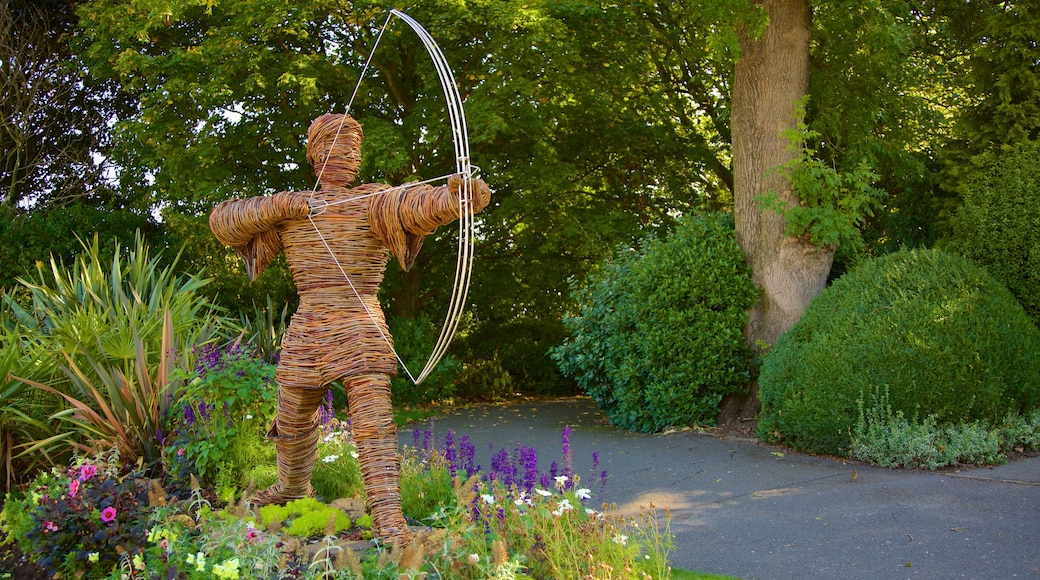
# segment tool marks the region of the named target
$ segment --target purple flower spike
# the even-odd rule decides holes
[[[449,429],[446,434],[445,443],[445,452],[444,450],[445,459],[448,463],[449,467],[449,471],[453,477],[457,470],[457,453],[454,440],[454,434],[453,430]]]
[[[533,447],[523,447],[520,452],[520,460],[524,470],[523,483],[525,492],[529,494],[533,491],[534,487],[538,481],[539,474],[538,467],[537,450]]]
[[[572,456],[571,452],[570,439],[572,431],[569,425],[565,425],[563,429],[561,438],[562,442],[562,459],[563,463],[562,470],[562,474],[570,478],[573,472],[572,469]]]

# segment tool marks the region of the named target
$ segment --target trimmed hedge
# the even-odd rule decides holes
[[[1040,332],[1008,290],[981,267],[964,258],[936,250],[899,252],[862,264],[833,283],[810,306],[801,319],[778,342],[765,359],[759,380],[762,405],[758,434],[765,440],[783,443],[807,452],[846,455],[859,414],[858,404],[886,392],[893,412],[921,420],[933,416],[937,426],[976,421],[994,425],[1013,412],[1027,412],[1040,407]]]
[[[715,423],[722,397],[747,385],[752,358],[742,334],[749,310],[758,297],[742,252],[736,244],[732,218],[723,214],[685,218],[667,238],[646,238],[634,249],[622,250],[589,279],[586,285],[575,290],[581,308],[580,315],[566,317],[564,323],[571,336],[552,353],[564,373],[573,377],[607,414],[612,423],[635,431],[654,432],[671,427]]]
[[[1012,292],[1036,323],[1040,323],[1040,142],[1034,141],[1017,145],[992,165],[978,172],[966,183],[963,202],[951,221],[953,236],[949,243],[950,250],[967,257],[983,265]]]

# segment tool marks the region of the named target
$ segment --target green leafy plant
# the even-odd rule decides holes
[[[723,396],[747,385],[753,360],[741,333],[750,308],[758,296],[743,255],[736,243],[731,217],[721,214],[687,217],[665,238],[646,237],[635,249],[622,249],[582,286],[574,288],[581,306],[580,313],[564,319],[571,337],[551,353],[565,373],[573,377],[617,426],[651,432],[671,427],[714,422]]]
[[[35,353],[39,343],[27,339],[16,323],[10,328],[0,326],[0,475],[8,492],[19,479],[19,475],[31,474],[46,466],[50,458],[46,455],[19,452],[34,441],[44,440],[54,435],[50,425],[44,419],[48,407],[38,392],[16,376],[24,376],[36,371],[38,365],[53,365],[54,361],[51,357],[41,357]],[[46,375],[50,371],[39,371]]]
[[[819,158],[813,144],[821,136],[800,121],[798,128],[785,134],[799,155],[777,170],[790,181],[793,193],[800,203],[794,203],[780,197],[779,192],[771,191],[756,198],[764,209],[771,210],[783,216],[786,222],[786,234],[792,236],[807,236],[812,243],[821,246],[845,246],[856,250],[863,245],[860,228],[879,206],[885,192],[873,186],[880,178],[865,161],[861,161],[850,171],[842,173]]]
[[[147,537],[146,521],[150,507],[148,499],[149,482],[140,472],[124,470],[122,459],[116,451],[87,458],[77,458],[70,467],[42,473],[37,477],[23,503],[26,512],[32,515],[32,527],[17,539],[25,554],[34,554],[35,561],[53,573],[60,573],[73,577],[105,578],[108,570],[119,564],[121,554],[137,554],[144,548]]]
[[[63,352],[72,356],[80,368],[88,369],[92,366],[79,357],[81,353],[104,365],[133,361],[139,353],[138,343],[142,343],[149,365],[158,365],[160,358],[166,354],[161,348],[165,313],[170,312],[171,331],[180,344],[201,344],[209,341],[217,325],[224,323],[210,302],[197,292],[208,282],[199,276],[183,277],[175,273],[176,257],[171,266],[164,267],[162,256],[152,256],[142,237],[138,236],[136,245],[126,255],[117,243],[109,265],[105,266],[97,238],[90,243],[83,242],[83,250],[69,268],[52,260],[48,269],[38,266],[36,279],[20,279],[20,285],[29,292],[28,305],[21,304],[12,293],[5,294],[4,301],[25,331],[48,348],[57,358]],[[29,377],[45,384],[64,377],[33,375]]]
[[[871,393],[870,403],[859,402],[859,417],[850,445],[850,457],[887,467],[900,467],[934,469],[960,464],[990,464],[1002,461],[999,430],[986,427],[977,422],[938,426],[934,414],[915,421],[906,417],[902,411],[893,412],[886,393]]]
[[[330,500],[347,497],[364,497],[364,490],[357,450],[347,423],[331,418],[322,427],[322,436],[318,446],[318,461],[312,476],[312,485],[317,496]]]
[[[291,501],[283,505],[269,505],[261,507],[259,513],[260,519],[265,523],[277,522],[281,524],[281,529],[286,533],[300,538],[317,537],[323,535],[329,522],[334,521],[334,532],[338,533],[351,527],[351,520],[343,511],[323,503],[314,498],[307,497]]]
[[[277,388],[274,382],[275,365],[256,358],[238,343],[226,345],[201,345],[195,348],[195,368],[189,372],[180,369],[175,375],[183,384],[168,416],[167,432],[169,436],[165,451],[166,464],[174,481],[186,482],[191,473],[206,482],[220,481],[221,496],[231,500],[237,488],[247,486],[242,475],[256,464],[256,458],[264,456],[264,433],[275,415],[277,404]]]
[[[860,400],[868,400],[880,388],[888,389],[883,417],[930,423],[939,428],[965,424],[996,425],[1009,414],[1024,414],[1040,408],[1040,332],[1011,294],[982,268],[961,257],[936,250],[902,251],[863,263],[837,280],[813,301],[801,319],[778,341],[764,361],[759,380],[762,411],[759,417],[759,435],[767,440],[781,442],[808,452],[847,455],[857,421]]]
[[[1040,324],[1040,220],[1040,176],[1036,175],[1040,163],[1040,141],[1026,141],[1003,149],[996,161],[988,164],[973,174],[963,185],[963,202],[951,219],[951,237],[945,241],[946,247],[983,265],[1011,291],[1036,323]]]
[[[171,374],[177,355],[173,332],[172,313],[167,310],[162,318],[162,340],[159,347],[161,354],[157,368],[153,371],[149,363],[151,359],[141,338],[134,334],[134,359],[108,368],[88,354],[83,355],[93,372],[86,373],[69,353],[65,353],[67,365],[63,367],[79,396],[63,392],[53,387],[27,379],[20,379],[42,390],[62,397],[70,406],[53,414],[52,418],[67,424],[70,428],[50,438],[35,442],[28,450],[47,449],[65,445],[75,451],[95,453],[105,449],[117,449],[125,461],[156,466],[161,458],[161,442],[159,438],[172,394],[178,382]]]

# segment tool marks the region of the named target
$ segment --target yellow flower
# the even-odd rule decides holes
[[[217,577],[223,580],[237,580],[239,577],[239,558],[234,558],[221,564],[215,565],[212,570]]]
[[[90,552],[88,555],[88,561],[92,563],[97,563],[99,560],[99,553],[97,552]]]

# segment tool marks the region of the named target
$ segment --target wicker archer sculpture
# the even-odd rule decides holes
[[[337,114],[318,117],[309,128],[307,158],[318,173],[320,186],[317,192],[288,192],[220,203],[210,215],[210,227],[220,241],[232,247],[243,257],[249,276],[254,279],[284,249],[301,299],[283,341],[276,377],[279,399],[276,421],[269,433],[277,448],[278,483],[254,497],[253,504],[281,503],[313,494],[310,481],[317,454],[319,405],[330,383],[341,378],[348,398],[349,414],[375,530],[384,540],[400,540],[408,534],[400,503],[398,441],[391,408],[390,381],[398,369],[377,295],[391,251],[406,271],[413,264],[424,237],[438,227],[461,218],[458,194],[464,180],[454,175],[444,187],[421,185],[406,188],[372,184],[349,187],[358,177],[362,128],[352,117]],[[489,204],[490,192],[484,181],[475,178],[468,189],[473,192],[472,211],[478,212]]]

